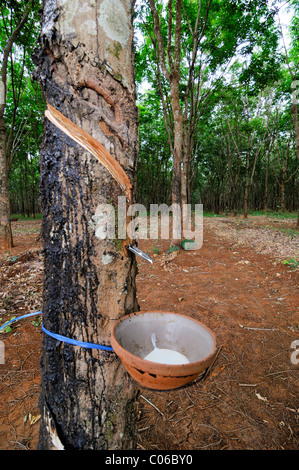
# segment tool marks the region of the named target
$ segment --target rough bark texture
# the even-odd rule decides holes
[[[110,346],[110,334],[114,321],[124,314],[138,310],[135,285],[136,261],[132,254],[125,258],[119,240],[98,239],[97,230],[102,213],[99,204],[106,203],[117,205],[121,190],[105,168],[88,152],[71,140],[51,123],[45,119],[41,166],[40,198],[43,216],[44,277],[43,324],[49,331],[80,340]],[[54,0],[45,0],[44,5],[40,48],[36,55],[37,73],[47,101],[72,121],[100,141],[125,169],[132,182],[137,160],[137,110],[135,104],[133,57],[132,0],[89,0],[85,2]],[[39,449],[61,448],[68,449],[131,449],[135,447],[136,431],[136,403],[137,389],[129,382],[123,367],[114,353],[82,348],[57,341],[45,335],[41,363],[42,385],[40,404],[42,418]]]

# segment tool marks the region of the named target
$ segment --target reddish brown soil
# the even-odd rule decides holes
[[[186,314],[201,321],[215,332],[218,342],[218,355],[210,369],[194,383],[179,390],[159,392],[140,388],[138,449],[161,450],[296,450],[299,443],[298,421],[299,413],[298,391],[299,381],[299,365],[292,361],[292,342],[299,339],[298,282],[299,272],[282,263],[282,256],[276,256],[275,245],[268,255],[258,248],[257,239],[260,228],[264,240],[269,219],[251,218],[250,225],[241,223],[241,219],[229,218],[204,222],[204,244],[199,251],[181,251],[172,258],[166,254],[170,242],[158,240],[140,241],[139,247],[150,254],[154,261],[153,266],[139,258],[138,298],[141,309],[149,311],[153,309],[166,310]],[[5,345],[5,364],[0,366],[0,449],[36,449],[39,425],[39,365],[41,328],[30,318],[13,324],[11,332],[0,335]],[[9,253],[0,253],[0,311],[1,325],[12,317],[41,309],[42,259],[38,237],[39,222],[14,222],[15,248]],[[221,232],[226,222],[236,229],[239,236],[242,229],[247,243],[241,244],[233,237]],[[299,238],[294,234],[282,234],[293,258]],[[250,246],[248,234],[254,223],[254,245]],[[295,220],[290,223],[295,228]]]

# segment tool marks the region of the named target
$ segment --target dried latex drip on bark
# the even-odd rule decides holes
[[[152,333],[151,338],[152,343],[154,348],[152,352],[147,355],[144,359],[153,362],[176,365],[186,364],[190,362],[189,361],[186,356],[176,351],[169,349],[161,349],[156,347],[156,337],[155,333]]]

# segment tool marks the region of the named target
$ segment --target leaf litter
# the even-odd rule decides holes
[[[298,238],[269,227],[269,219],[251,219],[248,223],[232,218],[204,218],[204,246],[198,251],[169,252],[169,242],[162,240],[153,266],[138,259],[139,273],[137,277],[138,298],[144,300],[146,310],[158,309],[183,313],[199,320],[214,331],[219,347],[217,357],[211,367],[195,381],[182,389],[161,392],[140,388],[138,423],[137,448],[143,450],[191,450],[298,449],[299,441],[298,431],[299,413],[297,400],[299,379],[297,366],[291,362],[291,342],[299,338],[298,305],[298,270],[282,263],[288,258],[298,260]],[[39,420],[38,402],[40,387],[39,361],[42,336],[38,319],[28,320],[13,325],[12,331],[4,335],[7,358],[4,366],[0,364],[0,449],[37,449]],[[12,317],[41,309],[43,268],[40,242],[37,238],[38,223],[15,224],[16,246],[10,254],[0,252],[0,316],[5,322]],[[139,245],[143,251],[152,253],[158,240],[140,240]]]

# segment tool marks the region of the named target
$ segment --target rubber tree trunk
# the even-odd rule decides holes
[[[296,99],[295,98],[295,102],[292,105],[291,112],[292,110],[293,119],[294,123],[295,135],[295,144],[297,160],[299,161],[299,131],[298,112],[298,107],[299,105]],[[297,227],[299,227],[299,207],[298,210],[298,214]]]
[[[245,183],[244,200],[244,218],[247,218],[248,216],[248,199],[250,182],[249,177],[249,171],[250,159],[250,155],[248,152],[246,162],[246,179]]]
[[[6,127],[4,119],[1,112],[0,121],[0,249],[10,250],[13,246],[13,242],[11,226],[10,217],[10,203],[9,199],[8,176],[8,172],[6,156]]]
[[[123,196],[121,189],[107,171],[95,158],[45,119],[41,160],[40,201],[43,218],[42,232],[44,264],[43,324],[48,331],[87,342],[110,345],[110,334],[113,324],[120,316],[138,310],[135,284],[136,262],[132,254],[125,258],[120,241],[116,239],[101,239],[102,204],[111,204],[116,208],[119,196]],[[37,74],[43,89],[46,101],[103,144],[123,167],[133,183],[138,150],[137,141],[138,130],[133,61],[133,0],[72,1],[44,0],[40,50],[36,54]],[[44,336],[41,363],[42,388],[40,398],[41,420],[39,449],[131,449],[135,447],[136,435],[136,402],[138,390],[128,376],[115,353],[84,348],[57,341],[47,334]]]
[[[172,105],[174,117],[174,142],[173,165],[172,199],[173,206],[178,208],[179,212],[175,210],[173,214],[173,235],[172,244],[178,247],[181,247],[181,239],[182,225],[181,210],[182,206],[181,193],[181,173],[183,129],[183,122],[181,110],[179,103],[179,82],[175,83],[172,83]]]

